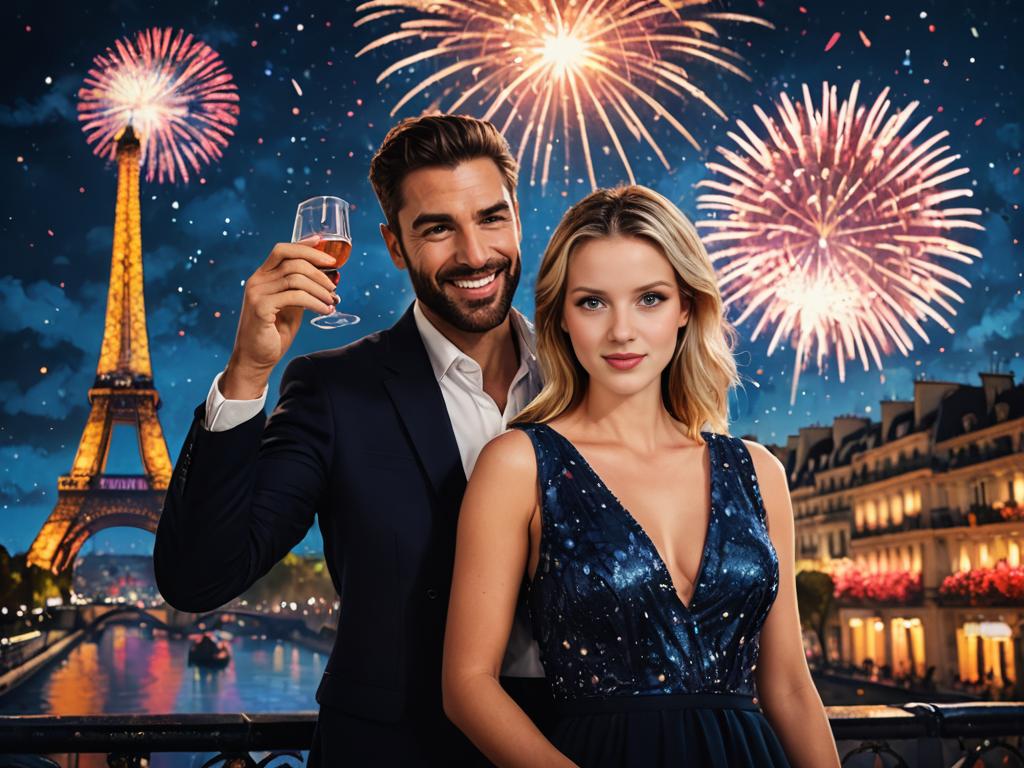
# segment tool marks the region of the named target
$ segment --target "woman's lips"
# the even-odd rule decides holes
[[[618,370],[630,370],[634,368],[642,362],[646,355],[628,354],[611,355],[603,356],[606,361],[613,367]]]

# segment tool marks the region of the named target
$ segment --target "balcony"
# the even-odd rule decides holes
[[[1003,513],[1001,509],[996,509],[992,505],[975,503],[970,505],[966,513],[957,508],[943,507],[933,508],[930,514],[931,528],[938,529],[957,527],[971,527],[1004,522],[1011,518]],[[1010,510],[1016,507],[1005,507]]]
[[[877,536],[919,530],[923,527],[922,520],[920,515],[914,515],[912,516],[905,516],[899,524],[889,524],[885,526],[878,526],[871,528],[858,529],[854,528],[851,532],[851,539],[855,540]]]
[[[0,717],[0,754],[19,754],[14,763],[0,761],[0,765],[56,767],[44,754],[106,754],[108,764],[134,768],[146,765],[155,753],[196,752],[216,754],[204,766],[302,766],[300,752],[310,745],[316,718],[314,711],[282,714],[210,714]],[[932,768],[957,765],[984,766],[1023,766],[1020,755],[1024,702],[982,702],[953,704],[911,703],[900,706],[872,705],[825,707],[844,765],[902,765],[911,768]],[[272,752],[258,762],[252,752]]]
[[[813,546],[801,546],[798,550],[798,556],[802,558],[811,559],[816,559],[819,555],[819,548],[815,545]]]
[[[824,522],[829,523],[831,522],[846,521],[851,519],[853,512],[851,506],[842,506],[824,510]]]
[[[991,444],[981,447],[974,443],[949,452],[948,469],[956,469],[1009,455],[1015,452],[1011,435],[1006,435],[997,439]]]
[[[937,457],[922,455],[915,458],[910,458],[899,461],[887,467],[883,466],[877,469],[870,470],[865,466],[853,471],[850,481],[850,487],[862,486],[921,469],[930,469],[934,472],[942,471],[947,468],[946,463]]]

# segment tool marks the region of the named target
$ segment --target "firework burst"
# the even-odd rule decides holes
[[[518,161],[529,155],[532,183],[548,183],[556,143],[563,143],[565,174],[570,166],[570,147],[578,137],[591,187],[597,187],[592,143],[601,135],[613,146],[600,149],[605,154],[616,153],[632,183],[634,176],[618,127],[623,128],[637,142],[646,143],[667,169],[670,164],[647,126],[651,119],[664,120],[698,149],[696,140],[662,99],[695,100],[726,120],[723,110],[694,82],[682,64],[702,61],[748,79],[738,65],[739,54],[718,43],[714,22],[737,21],[771,25],[752,16],[699,10],[710,0],[636,0],[627,4],[608,0],[498,0],[371,0],[360,5],[357,26],[392,16],[402,19],[397,29],[367,44],[356,56],[402,41],[424,41],[428,47],[397,60],[380,74],[378,82],[423,62],[437,62],[437,69],[414,85],[393,107],[392,116],[416,96],[436,86],[439,94],[426,111],[476,109],[484,119],[499,121],[504,135],[518,134]]]
[[[978,208],[942,207],[951,200],[973,196],[970,189],[949,188],[947,183],[970,172],[965,168],[949,169],[961,156],[948,153],[945,130],[923,140],[930,116],[905,131],[919,102],[891,111],[886,88],[869,108],[858,104],[859,81],[853,85],[848,99],[839,101],[835,87],[824,82],[820,106],[814,105],[809,88],[804,84],[802,104],[780,94],[777,120],[754,107],[763,127],[761,135],[737,119],[738,132],[727,133],[737,147],[717,149],[726,162],[707,163],[716,176],[697,185],[715,191],[698,196],[698,206],[716,216],[697,224],[711,231],[703,237],[717,265],[725,304],[743,306],[737,324],[760,311],[751,339],[772,328],[769,356],[781,342],[789,342],[796,354],[790,402],[795,402],[799,376],[813,356],[821,373],[830,354],[836,360],[840,381],[845,380],[845,362],[858,357],[867,371],[870,360],[881,370],[883,357],[896,349],[905,356],[914,348],[909,329],[926,342],[930,341],[923,324],[930,319],[952,334],[953,329],[944,315],[957,315],[952,302],[964,303],[950,284],[971,287],[969,282],[946,265],[970,264],[981,252],[952,238],[953,229],[984,229],[969,217],[980,215]]]
[[[88,141],[98,156],[115,159],[117,137],[129,124],[140,136],[147,180],[189,181],[189,169],[196,172],[220,157],[237,122],[239,110],[237,88],[218,54],[206,44],[179,30],[153,28],[138,32],[133,39],[119,40],[103,54],[96,56],[79,93],[79,119]]]

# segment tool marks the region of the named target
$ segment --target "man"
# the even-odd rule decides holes
[[[318,516],[326,562],[342,603],[337,638],[316,697],[321,707],[310,765],[451,765],[483,760],[443,716],[440,689],[442,647],[459,505],[478,453],[540,389],[530,324],[510,306],[521,272],[517,165],[500,133],[488,122],[451,115],[410,119],[391,129],[371,163],[370,178],[386,219],[380,230],[395,267],[408,270],[417,300],[394,326],[344,347],[292,359],[283,374],[278,405],[268,421],[262,412],[269,376],[295,338],[305,308],[325,313],[334,307],[333,285],[319,270],[330,259],[306,243],[279,243],[247,282],[235,345],[225,370],[214,381],[206,402],[199,406],[175,469],[157,533],[154,555],[157,582],[167,602],[181,610],[211,611],[239,595],[300,541]],[[541,720],[547,700],[536,650],[525,625],[516,622],[504,668],[508,690]]]

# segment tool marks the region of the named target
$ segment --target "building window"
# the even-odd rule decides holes
[[[885,633],[885,626],[880,617],[860,618],[856,617],[849,619],[848,625],[850,634],[852,655],[851,662],[858,666],[864,666],[867,672],[886,663]]]
[[[959,553],[959,562],[958,567],[959,571],[967,571],[971,570],[971,559],[969,551],[968,544],[966,543],[961,543]]]
[[[1012,629],[1003,621],[980,621],[978,622],[966,622],[957,629],[957,646],[959,675],[961,680],[967,682],[990,681],[994,687],[1001,687],[1007,682],[1016,682],[1016,676],[1012,638]]]
[[[984,481],[979,481],[979,482],[972,484],[973,495],[975,504],[982,505],[986,505],[986,490]]]
[[[894,494],[890,500],[890,508],[893,525],[898,526],[903,522],[903,504],[902,497],[898,494]]]
[[[977,418],[974,413],[968,413],[963,415],[961,420],[964,433],[968,433],[975,429]]]
[[[920,677],[925,674],[925,641],[923,625],[920,618],[914,617],[910,618],[898,617],[890,620],[890,628],[892,651],[892,667],[894,676],[900,678],[912,673]]]

